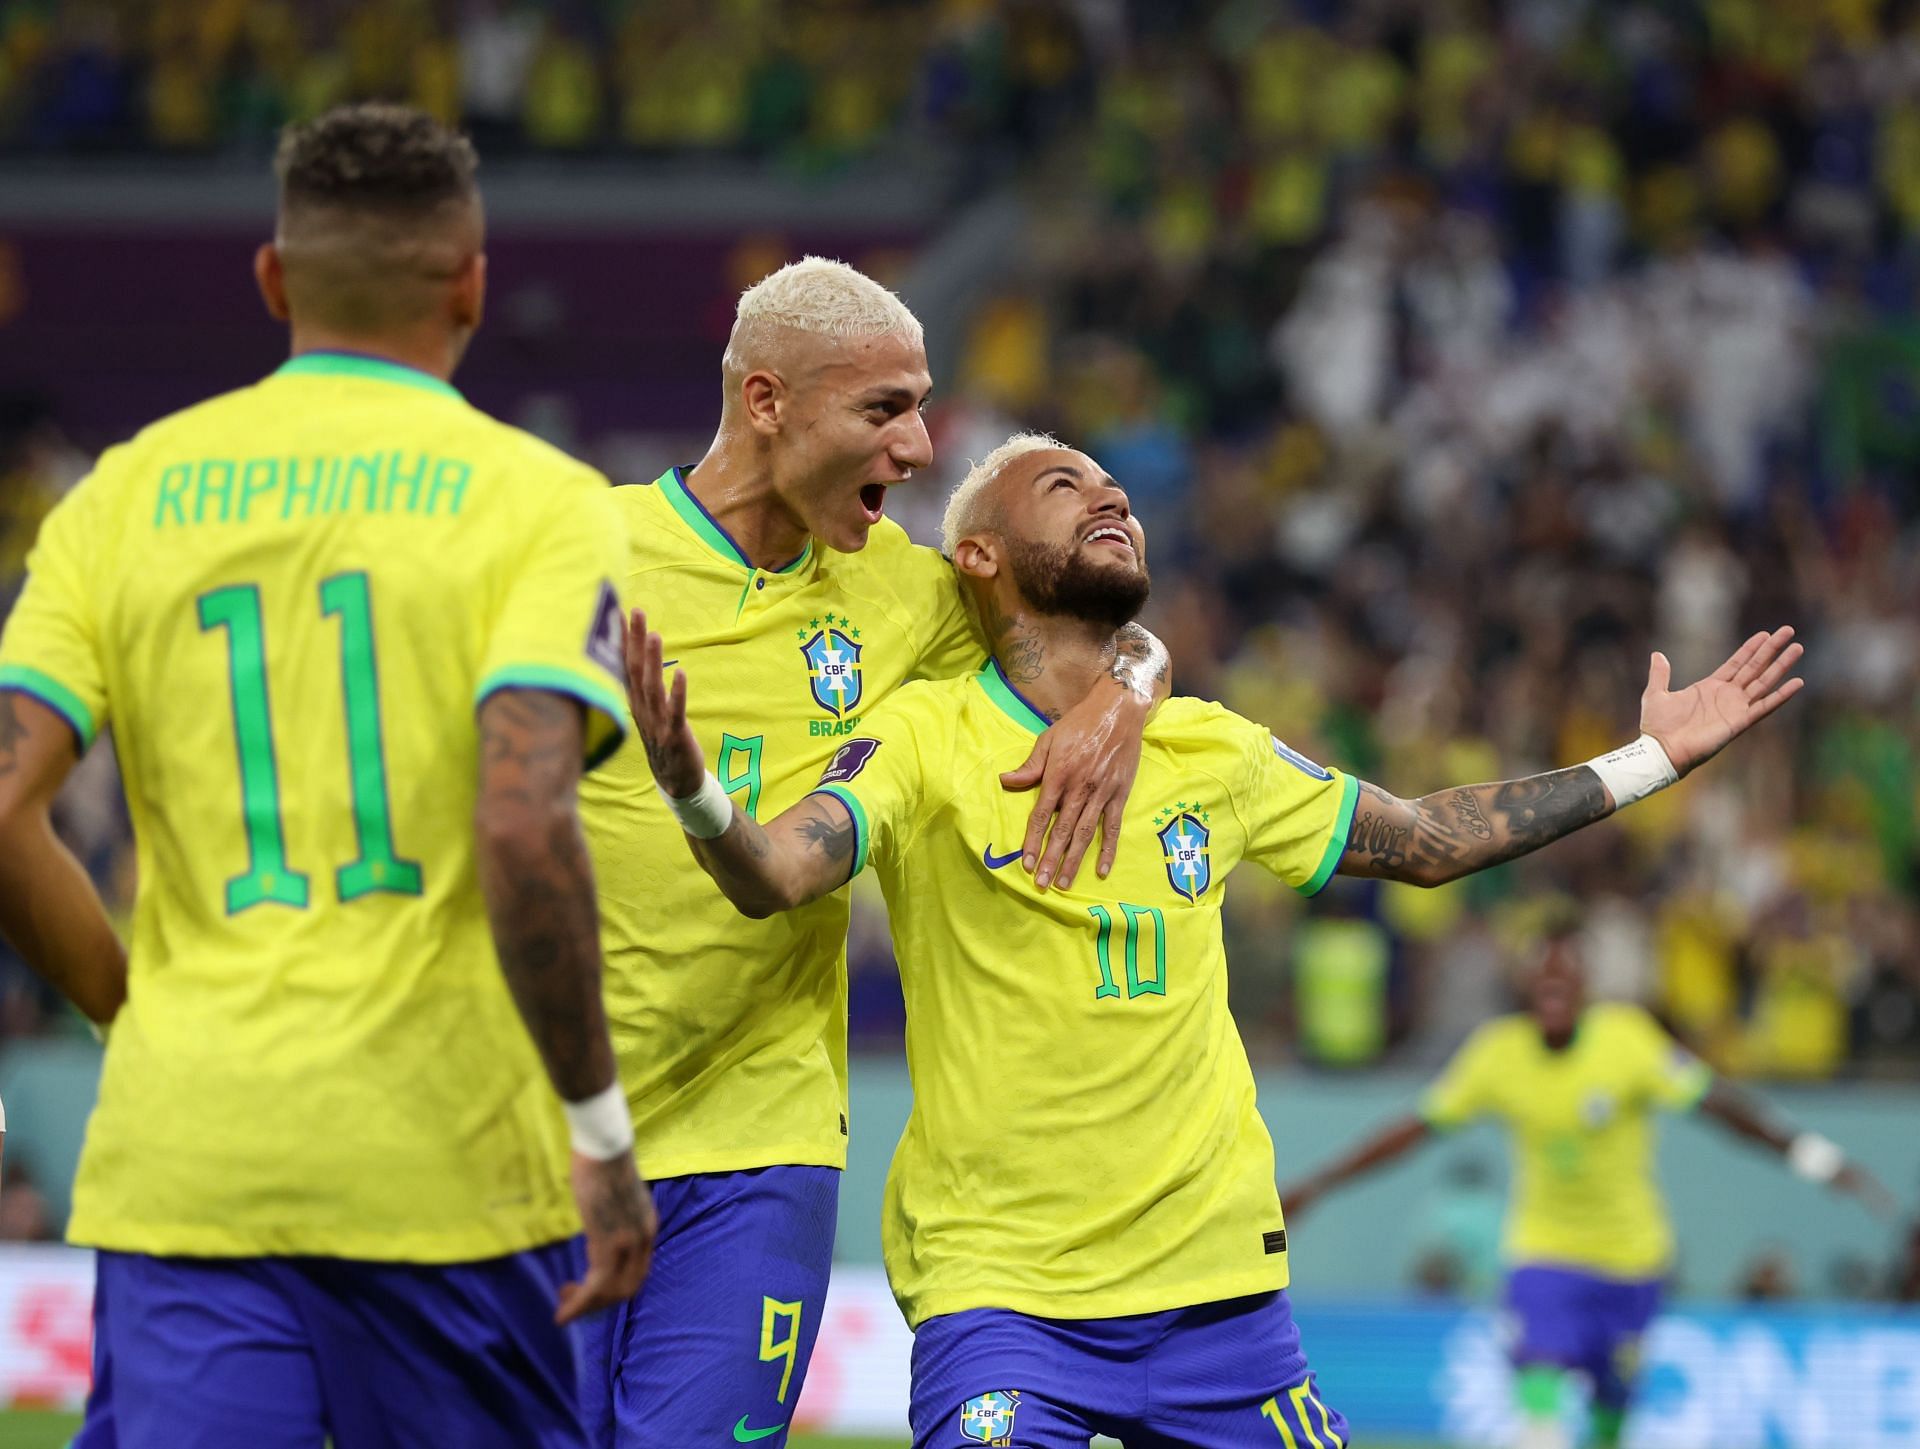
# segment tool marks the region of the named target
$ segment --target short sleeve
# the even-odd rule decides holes
[[[1658,1108],[1679,1112],[1690,1111],[1698,1105],[1712,1086],[1713,1074],[1710,1067],[1679,1043],[1652,1018],[1644,1012],[1636,1011],[1633,1016],[1640,1041],[1638,1055],[1643,1064],[1642,1087],[1646,1100]]]
[[[606,488],[552,488],[525,546],[510,558],[475,694],[475,709],[493,693],[505,688],[542,689],[574,698],[587,708],[586,752],[588,769],[602,762],[617,749],[627,729],[623,658],[624,614],[613,581],[625,563],[625,531]]]
[[[865,717],[862,735],[845,741],[831,758],[813,793],[830,795],[845,806],[854,820],[856,835],[854,859],[849,878],[859,875],[871,859],[893,860],[910,838],[924,793],[923,763],[919,746],[925,731],[897,697]]]
[[[1241,809],[1250,834],[1245,857],[1261,865],[1305,896],[1317,894],[1332,876],[1348,841],[1359,785],[1354,777],[1317,765],[1259,726],[1246,725],[1245,762],[1247,774]]]
[[[65,497],[48,515],[28,559],[28,580],[0,635],[0,688],[29,695],[61,715],[73,730],[83,754],[109,719],[105,664],[96,611],[96,589],[88,581],[100,577],[94,556],[100,533],[86,525],[98,484],[89,478]]]
[[[915,677],[932,680],[954,678],[976,672],[992,650],[966,600],[959,577],[947,560],[929,550],[915,550],[932,556],[926,567],[937,572],[937,588],[933,591],[934,609],[920,638],[920,652],[913,669]]]
[[[1498,1045],[1491,1025],[1479,1030],[1462,1046],[1423,1097],[1419,1106],[1419,1114],[1430,1126],[1443,1130],[1461,1126],[1491,1111],[1495,1104],[1494,1089],[1498,1079],[1497,1063]]]

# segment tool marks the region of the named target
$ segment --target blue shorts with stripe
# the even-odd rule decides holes
[[[1350,1439],[1346,1420],[1319,1398],[1284,1291],[1156,1313],[1095,1320],[1055,1320],[988,1308],[929,1318],[914,1335],[910,1421],[915,1449],[964,1449],[981,1444],[1019,1449],[1086,1449],[1095,1433],[1118,1438],[1131,1449],[1344,1449]]]
[[[1663,1287],[1661,1280],[1614,1280],[1576,1270],[1546,1265],[1523,1265],[1509,1272],[1504,1305],[1512,1326],[1511,1357],[1517,1366],[1548,1364],[1583,1372],[1592,1380],[1595,1403],[1610,1408],[1626,1407],[1639,1369],[1640,1343],[1661,1302]]]
[[[790,1165],[661,1179],[651,1184],[661,1223],[648,1278],[635,1299],[585,1322],[581,1358],[581,1403],[593,1449],[645,1449],[750,1442],[762,1449],[782,1449],[811,1358],[831,1268],[841,1174],[838,1168]]]
[[[571,1333],[552,1322],[561,1285],[584,1271],[584,1250],[573,1240],[477,1263],[426,1265],[313,1258],[192,1259],[100,1252],[96,1261],[94,1388],[74,1449],[313,1449],[329,1439],[339,1449],[586,1449],[576,1396],[576,1360]]]

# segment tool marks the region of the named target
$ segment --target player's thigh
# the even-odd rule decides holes
[[[1249,1445],[1272,1445],[1276,1449],[1344,1449],[1350,1437],[1345,1419],[1323,1399],[1309,1365],[1287,1293],[1279,1292],[1195,1307],[1180,1313],[1153,1352],[1149,1364],[1150,1393],[1139,1426],[1123,1436],[1130,1449],[1236,1449]]]
[[[913,1417],[913,1449],[977,1449],[980,1445],[1006,1446],[1010,1449],[1088,1449],[1096,1430],[1079,1409],[1031,1390],[985,1388],[964,1398],[945,1397],[940,1404],[917,1405]]]
[[[596,1441],[596,1449],[652,1449],[656,1445],[746,1442],[781,1449],[809,1367],[830,1275],[841,1172],[817,1166],[780,1166],[739,1173],[697,1175],[654,1184],[662,1223],[647,1282],[599,1352],[605,1355],[613,1437]]]
[[[1640,1373],[1643,1339],[1659,1309],[1663,1286],[1656,1281],[1599,1285],[1591,1310],[1596,1340],[1593,1362],[1589,1366],[1596,1403],[1613,1408],[1626,1408]]]
[[[308,1334],[274,1264],[269,1261],[160,1258],[103,1251],[98,1254],[95,1315],[97,1381],[77,1443],[88,1449],[318,1449],[326,1433],[317,1371]]]
[[[1606,1353],[1590,1298],[1593,1280],[1571,1271],[1545,1266],[1520,1266],[1509,1273],[1503,1293],[1503,1333],[1510,1360],[1517,1366],[1543,1364],[1591,1372]]]
[[[560,1286],[584,1271],[584,1252],[576,1240],[479,1262],[439,1265],[303,1260],[303,1309],[312,1325],[335,1449],[585,1449],[587,1438],[579,1416],[576,1347],[570,1333],[553,1321]]]

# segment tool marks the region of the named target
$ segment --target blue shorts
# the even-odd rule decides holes
[[[581,1404],[593,1449],[631,1449],[752,1442],[764,1449],[780,1449],[808,1369],[830,1274],[841,1177],[840,1169],[815,1166],[776,1166],[750,1171],[669,1178],[651,1184],[661,1222],[649,1276],[638,1297],[586,1322],[581,1355]]]
[[[1662,1281],[1618,1281],[1554,1266],[1522,1266],[1513,1270],[1506,1281],[1505,1306],[1515,1322],[1511,1357],[1516,1366],[1549,1364],[1583,1372],[1593,1380],[1594,1403],[1609,1408],[1626,1408],[1637,1372],[1640,1340],[1660,1306]]]
[[[313,1449],[330,1437],[335,1449],[469,1449],[584,1449],[576,1396],[573,1339],[552,1321],[560,1287],[584,1270],[583,1250],[570,1241],[482,1262],[448,1265],[395,1264],[315,1258],[191,1259],[99,1252],[94,1313],[95,1383],[74,1449]]]
[[[1085,1449],[1096,1432],[1120,1439],[1131,1449],[1233,1449],[1270,1445],[1275,1449],[1343,1449],[1349,1439],[1347,1422],[1319,1398],[1285,1291],[1157,1313],[1096,1320],[1052,1320],[989,1308],[929,1318],[916,1332],[912,1357],[911,1424],[915,1449],[962,1449],[981,1444],[1036,1449]]]

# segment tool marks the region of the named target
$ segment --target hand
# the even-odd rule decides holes
[[[555,1322],[563,1325],[634,1296],[647,1275],[659,1221],[648,1187],[638,1176],[631,1152],[626,1152],[603,1162],[574,1153],[571,1168],[572,1187],[585,1232],[589,1268],[580,1282],[562,1285]]]
[[[1042,891],[1057,879],[1062,888],[1071,886],[1093,837],[1104,821],[1104,836],[1096,872],[1104,879],[1115,860],[1123,811],[1137,772],[1144,728],[1150,704],[1129,691],[1115,692],[1098,687],[1040,736],[1026,762],[999,777],[1003,788],[1016,792],[1040,787],[1023,846],[1022,863]]]
[[[1848,1162],[1834,1178],[1832,1185],[1836,1190],[1847,1192],[1855,1197],[1874,1215],[1886,1221],[1892,1221],[1899,1216],[1899,1204],[1893,1194],[1866,1168],[1855,1162]]]
[[[704,754],[686,719],[687,680],[684,671],[677,669],[670,687],[664,681],[662,636],[648,632],[644,611],[633,610],[624,641],[629,709],[641,736],[652,774],[660,788],[676,800],[692,797],[700,788],[706,772]]]
[[[1640,715],[1641,730],[1660,742],[1677,772],[1684,776],[1800,691],[1805,681],[1795,677],[1781,682],[1805,651],[1799,643],[1789,643],[1795,631],[1789,626],[1756,634],[1712,674],[1683,690],[1667,692],[1672,667],[1663,653],[1653,653]]]

